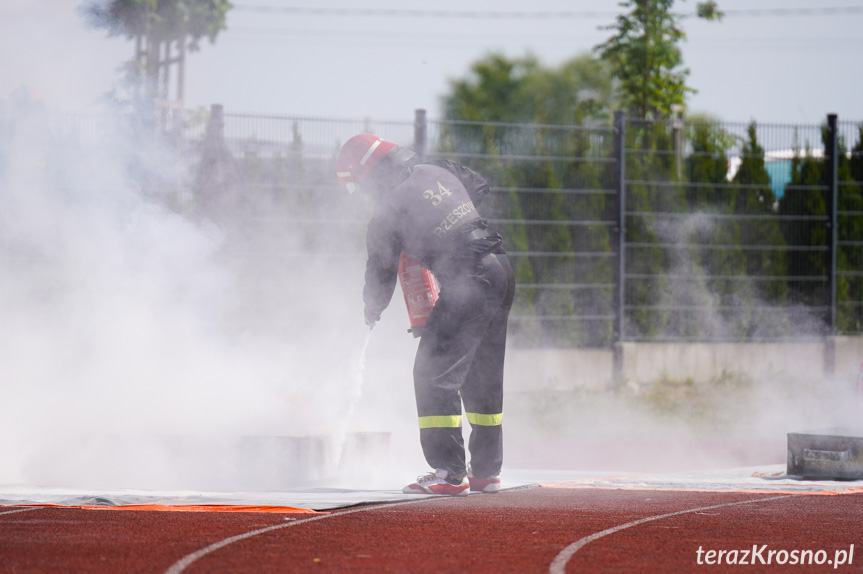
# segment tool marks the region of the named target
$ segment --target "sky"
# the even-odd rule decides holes
[[[556,66],[591,49],[611,35],[600,27],[612,23],[620,8],[617,0],[568,1],[536,0],[528,5],[476,0],[440,0],[434,5],[384,0],[361,3],[345,0],[319,0],[315,2],[280,2],[273,0],[235,0],[226,27],[213,45],[204,40],[199,51],[188,56],[185,106],[191,109],[221,103],[227,111],[313,117],[410,121],[416,108],[426,109],[430,118],[442,116],[440,102],[453,80],[466,78],[472,64],[494,51],[513,58],[532,54],[545,66]],[[718,0],[727,17],[720,23],[688,18],[682,22],[688,38],[682,45],[685,66],[690,69],[689,85],[699,91],[688,99],[688,113],[706,113],[727,121],[798,123],[820,123],[829,112],[845,120],[863,120],[863,76],[859,72],[859,55],[863,50],[863,0]],[[132,55],[132,42],[88,28],[77,12],[80,2],[72,0],[4,0],[0,5],[0,100],[23,85],[56,109],[85,110],[112,88],[119,66]],[[675,9],[688,14],[695,10],[696,0],[678,1]]]

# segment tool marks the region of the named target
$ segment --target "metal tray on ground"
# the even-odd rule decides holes
[[[795,433],[788,433],[787,472],[789,476],[818,479],[863,479],[863,428],[829,428]]]

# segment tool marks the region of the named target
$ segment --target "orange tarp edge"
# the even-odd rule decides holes
[[[232,505],[169,505],[151,504],[129,505],[68,505],[46,504],[26,504],[22,505],[12,505],[18,507],[38,507],[73,508],[91,510],[117,510],[140,511],[164,511],[187,512],[257,512],[280,513],[326,514],[326,512],[321,512],[309,509],[284,506],[254,506]]]

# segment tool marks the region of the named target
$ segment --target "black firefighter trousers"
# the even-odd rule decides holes
[[[466,416],[471,426],[469,445],[471,469],[474,476],[482,478],[500,475],[503,454],[502,441],[503,376],[508,316],[513,303],[515,284],[512,267],[504,253],[489,253],[472,262],[471,268],[441,279],[440,297],[430,315],[419,344],[413,373],[422,447],[425,458],[432,468],[447,470],[449,478],[458,479],[466,475],[466,458],[461,425],[463,400]]]

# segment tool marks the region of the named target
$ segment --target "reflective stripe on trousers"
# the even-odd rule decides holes
[[[441,416],[427,416],[419,417],[419,429],[434,428],[454,428],[461,427],[462,416],[458,415],[445,415]],[[498,426],[502,424],[502,413],[492,414],[483,414],[467,412],[466,415],[468,422],[474,425],[485,426]]]

